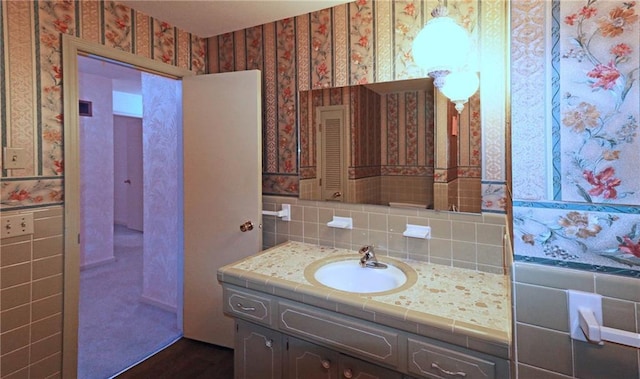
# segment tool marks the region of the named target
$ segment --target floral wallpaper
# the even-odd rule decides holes
[[[428,91],[404,91],[381,95],[363,86],[348,86],[346,87],[301,91],[299,104],[300,112],[299,126],[300,134],[300,177],[304,179],[316,178],[315,120],[318,106],[344,105],[348,108],[349,125],[351,126],[349,176],[350,180],[372,176],[387,175],[418,176],[433,175],[434,155],[433,110],[433,94]]]
[[[568,152],[562,156],[562,200],[595,203],[635,204],[640,202],[639,182],[630,180],[637,172],[637,152],[640,145],[636,137],[640,107],[636,80],[638,76],[638,16],[636,12],[635,2],[601,3],[591,0],[585,2],[578,10],[561,8],[561,36],[567,36],[561,39],[561,88],[568,88],[561,102],[560,115],[562,150]]]
[[[314,146],[315,131],[301,124],[301,134],[297,135],[296,117],[299,111],[303,120],[313,116],[302,104],[313,103],[319,98],[308,98],[302,91],[327,88],[341,88],[351,85],[424,77],[426,75],[412,62],[411,45],[414,37],[430,17],[430,13],[438,1],[403,0],[389,1],[359,0],[347,4],[211,38],[209,44],[214,60],[210,64],[210,72],[224,72],[260,66],[263,76],[263,194],[298,196],[298,173],[306,178],[313,177],[313,154],[309,157],[304,146]],[[466,105],[469,113],[464,132],[472,137],[465,137],[464,146],[460,151],[467,156],[462,159],[459,176],[480,177],[482,160],[480,102],[477,96]],[[409,141],[390,136],[387,157],[390,167],[399,164],[404,165],[404,159],[428,159],[418,157],[424,150],[417,151],[415,123],[409,117]],[[478,23],[479,6],[477,1],[449,1],[450,13],[470,30],[475,38],[480,38]],[[497,164],[486,178],[491,187],[484,190],[492,197],[486,203],[488,210],[504,212],[505,196],[504,167]],[[500,137],[487,143],[490,153],[500,155]],[[404,148],[404,143],[411,147],[400,163],[399,148]],[[487,10],[503,2],[487,2]],[[407,104],[416,103],[418,99],[406,98]],[[504,123],[495,122],[503,129]],[[352,154],[362,154],[354,149]],[[297,162],[299,150],[301,162]]]
[[[33,157],[22,170],[2,170],[2,182],[0,186],[0,202],[2,209],[8,208],[41,206],[54,203],[60,203],[64,200],[62,178],[64,173],[62,96],[63,74],[61,70],[61,35],[66,34],[202,73],[206,72],[207,40],[185,32],[114,1],[66,1],[60,0],[26,1],[2,1],[0,8],[4,50],[1,56],[0,75],[8,81],[2,81],[0,101],[0,116],[2,123],[0,130],[2,145],[24,149],[29,157]]]
[[[514,191],[514,217],[515,253],[519,259],[640,277],[640,182],[637,175],[639,159],[638,118],[640,111],[640,93],[637,82],[639,62],[638,39],[639,20],[636,2],[584,0],[572,2],[554,1],[552,5],[553,32],[550,36],[550,54],[553,71],[547,118],[553,143],[547,154],[550,164],[547,168],[549,194],[547,198],[531,201],[517,197],[524,192]],[[515,138],[514,143],[514,158],[519,151],[526,142]],[[516,177],[527,177],[527,173],[514,171],[514,182]]]

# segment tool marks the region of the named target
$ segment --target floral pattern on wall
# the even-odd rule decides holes
[[[638,16],[635,2],[583,0],[582,4],[573,2],[560,7],[563,20],[561,31],[561,90],[563,94],[560,112],[562,151],[562,200],[591,203],[640,204],[640,183],[637,179],[639,140],[637,134],[640,109],[637,79],[639,75]]]
[[[395,50],[395,69],[400,75],[408,77],[416,77],[421,75],[421,72],[413,62],[411,49],[413,40],[421,28],[426,22],[424,19],[425,15],[420,12],[421,9],[419,1],[407,1],[397,2],[395,6],[397,10],[395,33],[394,35],[396,43]]]
[[[176,39],[176,30],[169,23],[157,20],[154,19],[153,27],[154,31],[154,37],[153,55],[154,59],[162,61],[164,63],[172,65],[176,65],[175,54],[174,48]]]
[[[56,204],[63,202],[64,198],[62,188],[62,178],[47,178],[35,180],[31,179],[25,180],[5,180],[4,178],[0,184],[0,195],[2,199],[2,206],[8,206],[15,207],[19,206],[28,207]]]
[[[374,82],[374,61],[373,36],[374,27],[373,8],[370,0],[357,0],[349,4],[350,10],[350,30],[349,34],[350,42],[351,84],[364,84]]]
[[[38,18],[40,22],[40,41],[35,43],[40,49],[40,69],[42,73],[40,86],[41,92],[41,113],[42,131],[41,135],[42,153],[41,159],[42,175],[47,176],[63,175],[64,168],[62,142],[62,124],[63,120],[62,101],[62,66],[61,57],[62,53],[61,34],[75,35],[75,10],[72,3],[65,2],[41,1],[38,5]]]
[[[2,209],[38,206],[44,206],[63,201],[63,181],[51,179],[64,175],[63,144],[63,113],[62,92],[63,78],[61,58],[62,52],[61,35],[68,34],[96,42],[120,50],[137,53],[136,47],[149,45],[154,47],[154,58],[175,65],[176,52],[190,56],[190,69],[202,75],[207,69],[207,40],[192,34],[181,43],[176,39],[177,29],[114,1],[99,2],[100,6],[82,2],[46,0],[39,1],[2,2],[2,24],[6,26],[3,36],[3,43],[11,42],[11,46],[21,49],[11,58],[4,55],[0,68],[5,75],[5,62],[9,61],[10,76],[20,82],[9,81],[2,87],[4,99],[9,93],[11,101],[0,109],[3,121],[1,134],[14,136],[12,141],[8,141],[12,147],[21,147],[28,151],[28,155],[36,157],[27,170],[3,171],[1,199]],[[153,22],[155,33],[144,33],[144,29]],[[148,56],[143,47],[139,55]],[[140,39],[145,35],[149,36],[148,41]],[[27,120],[31,113],[36,120]],[[32,41],[26,36],[35,36]],[[134,30],[138,32],[134,41]]]
[[[331,31],[332,29],[330,8],[316,12],[310,13],[311,37],[311,77],[312,89],[329,87],[333,81],[331,75],[333,71],[332,62],[332,46]]]
[[[258,26],[246,30],[247,47],[247,70],[255,69],[262,70],[263,64],[263,51],[262,36],[263,38],[262,28]]]
[[[640,144],[637,133],[639,111],[638,68],[639,56],[638,37],[639,19],[635,3],[617,0],[562,2],[555,0],[552,7],[553,21],[557,26],[551,36],[550,48],[556,75],[552,81],[551,112],[547,117],[553,121],[552,133],[553,147],[549,160],[553,162],[547,172],[554,172],[553,192],[546,201],[529,202],[525,200],[514,199],[514,249],[517,259],[631,276],[640,277],[640,225],[638,165]],[[525,159],[526,155],[518,156],[519,145],[527,142],[515,140],[514,156]],[[514,177],[527,175],[514,170]]]
[[[125,5],[107,1],[104,7],[105,20],[104,27],[105,31],[103,40],[105,45],[111,47],[128,52],[132,52],[133,45],[132,40],[132,27],[133,11]]]
[[[425,76],[413,62],[410,50],[413,38],[428,18],[434,3],[419,0],[386,2],[367,0],[360,0],[296,17],[235,32],[236,40],[231,33],[214,37],[209,45],[218,61],[211,64],[212,71],[227,72],[244,67],[261,69],[263,78],[263,193],[288,196],[298,196],[297,172],[304,178],[315,177],[314,152],[308,153],[306,146],[314,146],[313,114],[306,113],[299,121],[301,134],[297,136],[298,127],[295,123],[298,112],[305,112],[301,105],[307,101],[297,98],[297,92],[318,88],[344,88],[339,84],[348,80],[347,84],[374,83],[378,77],[382,81],[407,79]],[[466,105],[473,115],[469,122],[472,135],[464,152],[473,156],[465,159],[464,173],[473,173],[474,178],[480,175],[481,155],[479,96]],[[450,1],[449,6],[454,16],[477,35],[478,5],[476,1]],[[235,52],[237,42],[246,46],[246,58]],[[396,150],[397,139],[390,138],[392,152]],[[389,167],[388,172],[393,173],[403,171]],[[295,162],[298,149],[300,153],[300,163]],[[340,104],[342,100],[331,100],[333,104]],[[331,94],[341,95],[338,90]],[[236,62],[244,58],[247,62]]]
[[[604,272],[619,273],[640,277],[640,219],[637,214],[625,214],[616,212],[616,210],[602,211],[588,207],[572,207],[573,209],[557,209],[551,204],[546,209],[542,203],[530,208],[518,207],[514,208],[514,233],[516,237],[516,250],[518,255],[524,256],[523,260],[543,260],[556,261],[552,264],[578,267],[589,265],[593,269]]]
[[[278,134],[277,138],[278,142],[278,172],[283,173],[295,173],[297,170],[297,138],[296,125],[297,113],[296,102],[297,82],[295,60],[295,43],[294,20],[290,18],[276,22],[276,31],[277,35],[276,46],[276,50],[278,73],[278,85],[277,89],[278,97]]]

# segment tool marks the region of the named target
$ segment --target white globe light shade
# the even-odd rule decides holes
[[[472,71],[456,71],[458,72],[453,72],[447,75],[444,85],[439,90],[456,105],[457,112],[462,112],[464,105],[468,100],[479,88],[479,78],[476,72]]]
[[[470,38],[468,32],[451,18],[446,16],[433,17],[418,34],[414,40],[412,46],[413,59],[416,64],[427,72],[438,71],[453,71],[465,65],[467,60],[470,47]]]

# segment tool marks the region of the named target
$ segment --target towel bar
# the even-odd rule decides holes
[[[282,204],[282,209],[279,211],[272,211],[262,210],[262,215],[269,215],[278,217],[282,218],[283,221],[291,221],[291,205],[289,204]]]

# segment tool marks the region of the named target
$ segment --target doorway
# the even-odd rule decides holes
[[[162,79],[170,78],[175,79],[193,75],[193,73],[177,67],[173,67],[128,53],[77,39],[72,37],[63,37],[63,69],[65,73],[65,84],[63,91],[65,120],[64,125],[65,146],[72,146],[65,149],[65,206],[64,307],[63,332],[63,377],[78,377],[78,336],[79,314],[80,284],[82,212],[81,201],[81,179],[80,149],[76,148],[80,145],[78,78],[78,56],[93,56],[105,60],[109,60],[156,73],[163,75]],[[171,268],[173,277],[182,278],[181,257],[177,257]],[[180,105],[180,98],[171,97],[170,101]],[[182,294],[181,289],[174,289],[173,294]],[[178,326],[182,323],[181,311],[178,318]],[[178,298],[177,307],[182,307],[182,300]],[[180,147],[176,154],[183,154]],[[182,249],[177,250],[181,255]],[[179,204],[177,199],[173,202]]]
[[[178,173],[181,162],[178,146],[181,125],[174,116],[158,119],[144,114],[143,108],[152,110],[165,107],[164,100],[159,101],[148,92],[160,91],[167,97],[178,97],[180,84],[176,81],[96,58],[78,56],[78,93],[80,100],[92,104],[92,114],[80,117],[79,129],[81,208],[81,260],[78,341],[78,378],[104,378],[112,376],[167,346],[183,334],[177,315],[181,313],[175,297],[182,285],[177,271],[179,231],[178,189],[181,185]],[[155,192],[161,188],[164,199],[159,199]],[[154,217],[149,217],[152,211],[144,208],[153,208]],[[153,143],[163,139],[162,145]]]
[[[63,377],[77,377],[77,358],[80,256],[80,167],[77,72],[77,55],[99,56],[176,79],[181,79],[183,93],[178,94],[163,88],[151,93],[152,100],[161,106],[150,111],[149,121],[160,126],[172,118],[186,127],[179,140],[178,155],[184,162],[177,175],[182,178],[184,188],[178,188],[178,199],[166,197],[162,188],[154,188],[153,199],[161,203],[164,210],[169,205],[181,207],[178,220],[156,216],[157,207],[144,206],[154,211],[148,215],[167,221],[177,221],[184,229],[163,231],[152,237],[145,224],[145,248],[151,242],[162,243],[165,236],[175,234],[182,238],[176,247],[180,261],[171,263],[163,274],[180,276],[185,287],[176,294],[178,304],[183,310],[179,324],[184,324],[184,337],[224,346],[233,346],[233,321],[223,313],[222,290],[214,275],[220,267],[258,252],[261,247],[261,233],[258,227],[248,233],[242,233],[237,226],[249,220],[258,223],[261,218],[262,201],[261,194],[261,77],[259,71],[253,70],[196,76],[194,72],[63,34],[62,39],[62,61],[65,74],[64,99],[64,158],[65,162],[64,253]],[[164,146],[162,136],[149,136],[149,145]],[[183,114],[170,113],[181,103],[184,109]],[[176,156],[161,154],[157,159],[176,160]],[[157,166],[158,171],[165,172],[164,166]],[[166,79],[162,75],[149,77]]]

